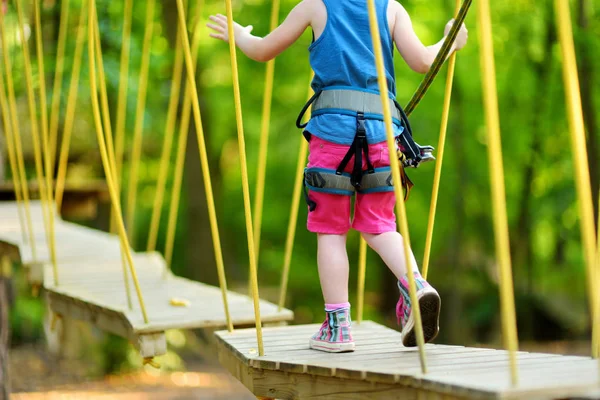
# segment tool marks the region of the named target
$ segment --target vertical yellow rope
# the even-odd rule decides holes
[[[294,184],[294,188],[291,207],[285,247],[283,268],[281,280],[278,307],[280,312],[284,307],[287,294],[287,290],[289,279],[289,274],[294,244],[301,195],[303,187],[304,173],[308,150],[308,144],[304,137],[301,136]],[[310,78],[308,88],[308,98],[310,99],[313,94],[311,84],[314,74],[311,69]],[[307,119],[310,114],[310,108],[305,114]]]
[[[183,63],[183,55],[181,43],[181,36],[178,31],[176,42],[176,48],[169,105],[168,108],[166,125],[159,172],[159,176],[157,182],[157,187],[154,201],[147,246],[147,251],[155,251],[156,245],[167,180],[173,142],[173,137],[175,133],[176,121],[182,79]]]
[[[190,127],[190,121],[192,106],[192,101],[191,96],[193,95],[191,85],[188,84],[184,93],[183,106],[177,146],[177,150],[173,181],[173,186],[171,192],[167,231],[165,249],[165,257],[168,267],[171,268],[177,222],[182,184],[188,134]],[[192,54],[193,74],[196,74],[196,65],[199,49],[200,37],[199,22],[201,18],[204,1],[200,0],[196,6],[196,21],[193,27]]]
[[[505,345],[510,354],[510,368],[513,386],[518,384],[518,376],[516,354],[518,350],[518,345],[513,287],[512,269],[511,265],[505,192],[499,115],[498,106],[491,20],[488,0],[482,0],[478,9],[479,23],[482,73],[486,122],[488,135],[489,157],[489,165],[491,178],[496,250],[500,272],[500,279],[502,327]]]
[[[587,270],[587,276],[592,326],[592,356],[597,358],[600,341],[600,312],[595,301],[595,297],[598,292],[596,276],[597,272],[597,252],[595,240],[594,215],[584,125],[574,44],[573,42],[571,16],[568,0],[555,0],[555,14],[557,18],[557,26],[561,47],[564,68],[563,74],[573,156],[575,165],[577,190],[581,224],[581,233]]]
[[[255,244],[255,249],[258,265],[258,260],[260,253],[260,246],[262,219],[267,161],[268,149],[268,141],[272,104],[273,87],[275,64],[275,58],[267,62],[265,76],[265,82],[260,139],[258,160],[257,179],[255,194],[256,196],[254,208],[254,217],[253,221]],[[280,0],[273,0],[270,24],[270,31],[274,30],[278,24],[280,5]]]
[[[95,37],[90,39],[94,41],[95,52],[98,68],[97,68],[100,92],[101,106],[101,111],[104,124],[105,135],[109,161],[112,166],[116,165],[112,130],[111,126],[110,111],[108,102],[108,98],[101,46],[101,41],[97,16],[97,11],[94,14]],[[133,305],[127,270],[127,261],[123,254],[126,243],[120,238],[122,257],[122,268],[127,300],[129,308],[132,309]],[[120,185],[117,178],[116,172],[116,168],[112,167],[111,171],[113,175],[113,180],[117,193],[120,193]],[[116,212],[113,206],[113,216]]]
[[[10,117],[7,96],[5,91],[5,87],[3,71],[0,69],[0,109],[2,113],[2,119],[4,132],[6,137],[10,168],[11,168],[12,178],[17,204],[17,209],[21,231],[23,236],[23,242],[27,244],[27,229],[22,193],[22,184],[20,180],[20,176],[16,158],[16,153],[14,140],[10,123]]]
[[[437,206],[442,168],[443,164],[447,130],[450,111],[453,84],[456,59],[456,53],[453,53],[450,58],[448,67],[442,116],[439,140],[437,150],[437,157],[432,194],[430,205],[430,209],[426,239],[425,250],[422,269],[422,276],[427,280],[430,259]],[[460,0],[455,0],[455,19],[457,16],[461,5]]]
[[[410,242],[406,211],[404,201],[400,176],[400,166],[398,158],[394,156],[396,153],[396,147],[389,103],[389,96],[383,59],[381,42],[374,0],[367,0],[368,7],[371,33],[378,76],[379,90],[382,101],[384,120],[386,128],[389,153],[394,185],[394,190],[396,198],[396,208],[398,221],[404,242],[405,254],[405,259],[409,284],[411,303],[418,304],[412,261],[410,255]],[[427,373],[424,346],[424,340],[421,315],[419,307],[412,307],[415,318],[415,330],[417,342],[419,350],[422,372]]]
[[[183,0],[176,0],[177,2],[179,21],[179,27],[182,38],[182,43],[184,52],[189,90],[194,91],[191,97],[198,141],[199,151],[208,208],[209,218],[218,273],[220,286],[222,294],[226,318],[229,332],[233,331],[233,327],[229,311],[229,305],[227,299],[227,289],[221,244],[218,228],[215,206],[206,147],[199,103],[197,95],[197,88],[192,58],[188,33],[186,28],[185,13],[183,5]]]
[[[6,74],[8,97],[10,112],[6,117],[10,116],[11,125],[16,153],[20,179],[23,191],[23,198],[25,206],[25,212],[27,223],[27,228],[29,235],[29,241],[31,248],[33,260],[37,260],[37,250],[32,222],[29,198],[29,191],[25,168],[19,124],[17,120],[17,109],[15,96],[14,83],[12,76],[12,64],[10,60],[9,49],[7,45],[2,46],[5,70]],[[4,21],[4,14],[0,11],[0,30],[2,38],[2,43],[8,43]]]
[[[26,42],[22,40],[21,45],[23,53],[28,100],[30,118],[32,134],[32,140],[34,149],[35,163],[45,225],[47,243],[53,268],[54,284],[58,287],[58,271],[56,263],[56,258],[54,242],[53,211],[55,206],[52,203],[52,191],[47,175],[46,179],[47,185],[44,181],[44,172],[42,151],[40,147],[39,127],[36,114],[37,110],[33,85],[30,55]],[[39,58],[41,49],[41,36],[36,34],[38,37],[38,58],[40,73],[40,91],[45,96],[43,72],[43,58]],[[15,2],[17,11],[21,38],[25,38],[24,19],[23,11],[20,2]],[[42,107],[42,124],[44,148],[47,155],[47,124],[44,129],[44,107]],[[34,1],[36,12],[36,20],[39,13],[37,0]],[[46,161],[46,171],[50,167]],[[45,106],[45,98],[41,103]]]
[[[132,18],[133,0],[125,0],[124,5],[124,14],[122,40],[122,47],[120,61],[119,89],[117,105],[117,113],[115,135],[116,171],[117,177],[120,185],[122,178],[122,168],[125,139],[126,113],[127,107],[127,97],[129,77],[128,78],[130,45]],[[115,232],[115,219],[114,214],[110,221],[110,231]],[[121,193],[119,191],[119,198]]]
[[[244,203],[246,226],[248,244],[249,260],[253,301],[254,305],[256,329],[257,339],[260,357],[264,355],[264,351],[260,313],[258,282],[257,277],[257,261],[255,252],[254,233],[252,225],[251,205],[247,166],[245,143],[242,113],[237,60],[231,0],[226,0],[230,55],[232,67],[232,74],[238,138],[239,152],[242,180],[242,184]]]
[[[50,156],[51,154],[50,164],[52,167],[52,178],[54,171],[54,164],[56,160],[57,141],[60,110],[62,84],[64,68],[64,60],[65,48],[69,18],[70,1],[66,0],[61,0],[61,7],[60,21],[57,52],[56,66],[52,96],[52,101],[50,117],[49,139],[50,141]]]
[[[127,210],[127,224],[130,240],[133,241],[135,237],[135,217],[138,177],[142,149],[144,121],[148,79],[149,67],[154,21],[154,13],[156,0],[148,0],[146,3],[146,9],[145,30],[142,53],[142,58],[138,85],[139,89],[138,93],[134,131],[134,138],[131,156],[131,161],[128,185]]]
[[[122,216],[119,198],[113,178],[114,174],[112,171],[113,165],[111,166],[106,146],[102,124],[98,99],[98,94],[95,52],[94,29],[97,29],[95,25],[95,0],[90,0],[88,12],[88,51],[88,59],[90,67],[90,82],[92,106],[97,137],[106,178],[111,198],[112,205],[116,210],[117,221],[117,226],[121,240],[125,245],[123,249],[125,253],[136,290],[139,303],[145,324],[149,321],[134,264]]]
[[[81,7],[76,40],[73,68],[71,75],[69,91],[65,115],[65,120],[58,167],[56,183],[56,206],[59,213],[60,213],[65,185],[71,139],[74,124],[75,110],[77,103],[80,75],[83,56],[83,50],[86,36],[86,29],[85,24],[87,19],[86,17],[85,2]]]
[[[359,251],[359,269],[358,273],[357,296],[357,323],[359,324],[363,321],[364,307],[364,297],[365,289],[366,273],[367,251],[367,243],[361,236],[360,240]]]

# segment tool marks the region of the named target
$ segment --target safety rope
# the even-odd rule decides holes
[[[94,41],[95,52],[97,63],[98,81],[99,79],[101,113],[103,118],[106,142],[109,160],[111,166],[115,166],[116,164],[112,131],[108,98],[101,45],[101,39],[99,29],[97,13],[95,11],[94,19],[95,33],[94,38],[89,38]],[[120,238],[121,251],[122,255],[122,268],[127,300],[129,308],[132,309],[133,305],[127,270],[127,260],[124,254],[124,249],[128,244]],[[111,171],[113,174],[113,180],[117,193],[121,193],[116,173],[116,168],[112,167]],[[113,216],[116,212],[113,206]]]
[[[139,168],[141,159],[145,110],[147,94],[151,43],[152,41],[154,22],[154,15],[156,0],[147,0],[146,5],[145,32],[143,41],[142,56],[138,86],[139,89],[137,98],[136,115],[134,130],[134,136],[131,154],[131,161],[129,173],[127,204],[127,211],[126,218],[130,241],[133,241],[135,237],[135,216]]]
[[[22,194],[22,184],[20,178],[16,157],[16,153],[12,130],[10,126],[10,117],[7,96],[5,91],[5,87],[3,71],[0,70],[0,108],[2,115],[3,128],[6,136],[6,145],[8,152],[9,162],[11,170],[11,176],[15,193],[20,229],[23,236],[23,242],[27,244],[27,229],[23,199]]]
[[[390,155],[396,154],[396,147],[389,102],[389,97],[380,36],[376,11],[374,0],[367,1],[369,15],[371,36],[372,38],[378,76],[379,90],[382,101],[383,113],[387,136],[388,151]],[[402,189],[402,185],[394,185],[394,190],[396,198],[396,208],[398,221],[404,242],[405,254],[405,260],[407,268],[407,274],[409,282],[409,291],[412,304],[418,304],[416,293],[414,270],[410,253],[411,248],[409,234],[406,211]],[[415,332],[419,351],[422,373],[427,372],[424,348],[424,339],[420,307],[413,307],[415,323]],[[393,182],[401,182],[400,173],[400,166],[398,158],[390,156],[392,175]]]
[[[258,158],[257,179],[255,192],[254,217],[253,221],[255,244],[255,249],[257,260],[257,266],[260,253],[260,248],[261,232],[265,185],[268,150],[268,138],[269,134],[272,104],[273,88],[275,64],[274,58],[267,62],[265,76],[265,83],[263,100],[262,117]],[[280,5],[280,0],[273,0],[270,21],[270,31],[273,31],[278,25]]]
[[[289,274],[294,244],[300,201],[303,187],[304,171],[306,164],[306,160],[308,152],[308,144],[304,137],[301,135],[294,185],[294,189],[292,197],[292,204],[290,210],[290,214],[285,247],[283,268],[280,287],[280,292],[278,306],[279,312],[284,308],[286,298],[289,279]],[[311,84],[315,72],[311,70],[308,88],[308,94],[307,98],[310,99],[313,95]],[[310,114],[310,108],[305,114],[307,119]]]
[[[501,141],[500,125],[497,94],[495,66],[489,0],[481,0],[478,11],[483,89],[487,135],[490,175],[492,190],[492,198],[494,221],[494,227],[497,257],[500,270],[500,292],[502,328],[505,345],[509,353],[511,377],[513,385],[518,385],[518,376],[516,354],[518,350],[513,284],[507,216]]]
[[[187,144],[188,133],[190,128],[190,123],[192,108],[192,89],[188,83],[184,95],[177,147],[175,166],[173,177],[173,185],[171,193],[169,213],[165,247],[165,257],[169,270],[172,266],[172,260],[180,201]],[[196,13],[195,24],[193,25],[192,54],[193,74],[196,74],[196,65],[198,56],[200,39],[199,21],[201,19],[204,0],[199,0],[196,6]]]
[[[227,289],[221,244],[218,228],[214,199],[205,140],[199,103],[197,92],[197,88],[191,52],[188,32],[186,27],[185,12],[183,5],[183,0],[177,0],[177,4],[179,20],[179,28],[182,35],[182,42],[186,66],[187,80],[189,88],[193,93],[191,97],[199,149],[201,165],[207,201],[209,218],[220,286],[222,294],[225,314],[229,332],[233,331],[233,327],[229,311],[229,305],[227,299]]]
[[[404,110],[407,116],[410,116],[424,96],[436,77],[449,54],[452,48],[454,42],[471,6],[472,0],[465,0],[462,5],[455,19],[455,21],[432,64],[428,72]]]
[[[555,0],[555,14],[557,18],[557,26],[563,61],[563,75],[567,108],[575,170],[581,226],[581,233],[587,272],[587,283],[589,294],[592,328],[592,356],[598,358],[598,354],[600,342],[600,310],[594,296],[598,293],[597,283],[599,274],[597,260],[597,252],[595,238],[594,216],[585,131],[580,93],[580,89],[574,44],[570,8],[567,0]]]
[[[90,73],[90,82],[92,106],[97,137],[104,169],[112,204],[116,211],[117,221],[117,226],[120,238],[126,245],[122,247],[125,253],[136,290],[139,303],[145,324],[149,322],[143,297],[137,276],[123,220],[118,194],[115,183],[113,179],[114,174],[112,170],[115,166],[111,164],[107,151],[98,99],[98,94],[95,49],[96,45],[93,39],[95,37],[96,21],[95,0],[90,0],[88,12],[88,50],[88,57]]]
[[[2,46],[5,70],[10,112],[6,117],[10,116],[11,127],[14,140],[14,146],[16,154],[18,172],[22,190],[28,234],[33,260],[37,260],[37,248],[35,240],[31,215],[29,190],[24,161],[22,145],[19,124],[17,120],[17,109],[15,95],[14,82],[12,76],[12,64],[10,60],[9,46]],[[0,31],[2,39],[2,43],[8,43],[4,21],[4,14],[0,11]]]
[[[86,36],[86,29],[85,25],[87,20],[85,5],[88,3],[84,2],[81,7],[77,31],[75,50],[68,97],[65,114],[65,120],[57,171],[55,201],[59,213],[61,209],[65,186],[69,155],[70,146],[75,116],[75,108],[77,103],[80,75],[83,56],[83,52]]]
[[[238,70],[234,29],[231,0],[226,0],[226,8],[227,14],[230,55],[232,67],[232,74],[238,138],[239,156],[240,160],[244,205],[249,257],[250,274],[254,307],[257,339],[260,357],[264,355],[264,350],[260,312],[256,251],[252,222],[250,192],[249,187],[247,165],[244,133]]]
[[[44,220],[47,244],[53,269],[54,285],[59,286],[54,237],[54,206],[52,203],[52,189],[49,183],[49,179],[44,180],[44,159],[40,145],[40,140],[39,127],[36,114],[37,109],[33,85],[32,71],[29,50],[26,42],[23,39],[21,46],[23,53],[31,129],[34,150],[35,164]],[[24,17],[22,7],[19,2],[15,2],[18,18],[19,30],[21,34],[21,38],[25,38]],[[47,126],[47,122],[44,118],[45,108],[42,107],[42,137],[45,154],[48,155]],[[41,36],[36,30],[38,54],[38,60],[40,71],[44,71],[43,66],[43,57],[40,57],[41,45]],[[40,93],[44,98],[41,104],[45,105],[45,91],[43,72],[41,72],[40,80]],[[37,20],[39,18],[38,0],[34,0],[34,6]],[[49,171],[49,165],[46,161],[46,171]]]
[[[120,61],[119,88],[117,104],[117,113],[115,133],[115,141],[116,171],[118,180],[120,185],[122,178],[122,169],[125,140],[126,113],[127,107],[127,97],[129,77],[128,78],[129,66],[129,58],[131,39],[131,33],[133,0],[124,0],[124,14],[122,40],[122,47]],[[110,222],[110,231],[115,233],[115,218],[113,211]]]
[[[179,102],[181,88],[183,65],[183,53],[181,43],[181,36],[178,29],[176,43],[176,47],[170,97],[168,108],[164,139],[157,183],[157,187],[154,201],[147,246],[147,252],[155,251],[163,205],[165,196],[165,192],[170,163],[173,141],[176,125],[176,120]]]
[[[52,167],[51,176],[53,179],[54,173],[54,168],[56,157],[58,134],[58,128],[60,112],[61,96],[64,66],[66,41],[70,7],[69,8],[70,1],[62,0],[61,4],[60,19],[58,41],[55,73],[50,117],[49,137],[50,143],[50,164]],[[57,203],[57,210],[60,211]]]
[[[443,108],[439,140],[437,150],[437,159],[435,169],[432,193],[426,238],[425,249],[422,267],[422,276],[427,280],[429,266],[435,221],[441,176],[449,117],[456,60],[456,52],[450,56],[448,67]],[[460,10],[460,0],[455,0],[455,20]]]
[[[364,313],[364,299],[365,287],[366,275],[367,253],[367,243],[361,235],[360,239],[359,250],[359,260],[358,265],[359,265],[357,289],[357,323],[359,324],[362,322]]]

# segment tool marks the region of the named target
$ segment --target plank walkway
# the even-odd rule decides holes
[[[38,258],[33,257],[30,244],[26,243],[22,234],[15,203],[0,203],[0,257],[7,256],[26,265],[32,270],[39,270],[39,280],[44,286],[51,309],[58,315],[88,321],[104,330],[130,339],[140,350],[143,357],[150,357],[166,353],[165,330],[172,329],[218,328],[226,325],[223,297],[219,288],[175,276],[169,271],[163,258],[157,253],[135,253],[133,258],[148,316],[148,324],[144,320],[132,279],[128,271],[127,276],[132,295],[130,308],[126,293],[119,241],[117,236],[57,219],[55,224],[58,267],[58,286],[54,280],[54,274],[47,248],[40,202],[33,202],[31,209]],[[253,302],[249,297],[229,291],[227,295],[233,325],[251,325],[254,321]],[[293,319],[293,313],[286,309],[279,310],[277,306],[266,301],[261,301],[261,316],[264,323],[286,322]],[[183,300],[184,305],[173,305],[171,300]]]
[[[220,363],[257,396],[281,399],[460,399],[471,398],[486,399],[600,399],[600,372],[598,360],[582,357],[519,352],[518,359],[520,384],[516,387],[511,387],[507,351],[432,344],[426,345],[427,375],[422,375],[417,348],[402,347],[400,333],[372,322],[365,322],[352,328],[357,347],[354,353],[330,354],[308,349],[308,338],[319,329],[320,325],[309,325],[267,328],[263,330],[265,350],[265,356],[258,357],[255,329],[216,332]]]

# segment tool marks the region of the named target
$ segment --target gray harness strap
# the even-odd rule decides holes
[[[332,109],[341,110],[351,110],[357,112],[361,112],[366,115],[372,114],[383,115],[383,110],[380,95],[356,90],[334,89],[322,91],[312,104],[312,114],[318,114],[320,110]],[[389,103],[392,117],[401,120],[401,115],[395,104],[393,99],[389,99]]]
[[[353,195],[356,191],[355,187],[351,184],[350,174],[336,174],[336,170],[327,170],[320,168],[307,168],[305,171],[305,184],[309,189],[333,194],[348,195]],[[362,178],[361,185],[359,193],[365,193],[379,191],[393,191],[391,168],[383,168],[377,170],[373,173],[365,173]]]

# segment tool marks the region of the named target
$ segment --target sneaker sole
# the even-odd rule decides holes
[[[439,332],[439,318],[441,306],[441,300],[439,294],[432,288],[429,289],[418,300],[420,309],[423,328],[424,342],[427,343],[435,339]],[[405,347],[413,347],[417,346],[416,334],[414,328],[414,317],[412,314],[402,332],[402,342]]]
[[[321,341],[320,340],[310,339],[309,343],[309,347],[312,349],[327,352],[334,353],[349,352],[353,352],[355,349],[355,342],[339,343],[333,343]]]

